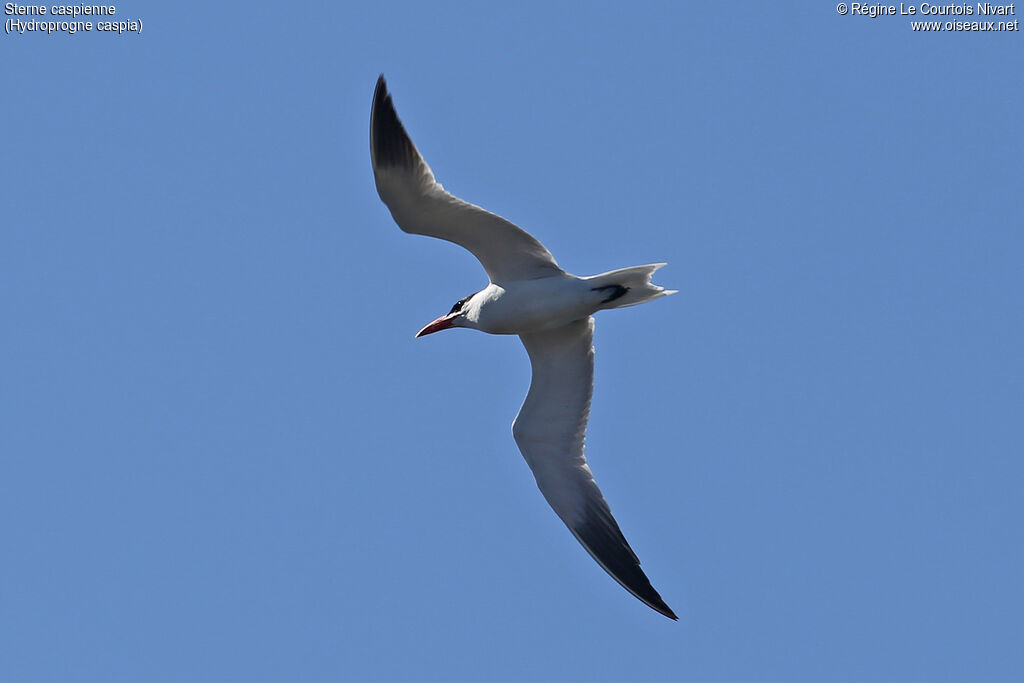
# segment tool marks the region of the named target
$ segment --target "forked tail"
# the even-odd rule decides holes
[[[601,304],[601,309],[606,309],[632,306],[675,293],[679,290],[667,290],[651,283],[651,278],[656,271],[667,263],[657,263],[620,269],[584,278],[591,286],[592,290],[608,294]]]

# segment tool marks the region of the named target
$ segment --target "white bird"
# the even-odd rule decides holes
[[[676,292],[650,284],[651,275],[665,263],[637,266],[581,278],[563,271],[540,241],[507,220],[449,194],[438,182],[403,127],[381,74],[376,86],[371,115],[371,157],[378,193],[402,231],[448,240],[466,248],[480,260],[491,282],[484,289],[458,301],[449,312],[419,330],[417,337],[454,327],[466,327],[493,334],[519,334],[532,363],[532,381],[526,398],[511,431],[546,500],[598,564],[628,591],[656,611],[672,619],[677,618],[650,583],[614,519],[585,459],[584,442],[593,386],[593,314],[600,310],[635,305]]]

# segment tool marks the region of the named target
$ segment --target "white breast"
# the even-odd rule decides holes
[[[597,310],[601,300],[601,293],[595,293],[583,279],[567,274],[552,277],[510,282],[502,286],[491,284],[475,296],[469,303],[469,312],[467,316],[482,331],[494,334],[518,334],[549,330],[587,317]]]

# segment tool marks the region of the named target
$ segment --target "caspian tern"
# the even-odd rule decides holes
[[[378,193],[402,231],[443,239],[464,247],[478,258],[491,281],[484,289],[457,301],[450,311],[422,328],[416,337],[455,327],[466,327],[493,334],[518,334],[532,363],[532,379],[525,401],[512,426],[513,436],[546,500],[596,562],[629,592],[656,611],[672,619],[678,619],[650,583],[612,515],[585,459],[584,442],[593,386],[593,314],[599,310],[631,306],[676,293],[650,283],[652,274],[665,263],[637,266],[581,278],[562,271],[551,254],[537,239],[507,220],[449,194],[437,181],[399,120],[382,74],[376,84],[371,115],[371,157]]]

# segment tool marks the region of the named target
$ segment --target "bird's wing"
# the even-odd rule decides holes
[[[610,575],[637,598],[666,617],[677,618],[651,585],[635,555],[618,527],[585,459],[584,443],[593,386],[593,317],[549,331],[520,335],[532,363],[532,380],[526,399],[513,425],[514,437],[545,498],[581,544]]]
[[[510,222],[477,206],[465,202],[445,191],[410,139],[396,113],[383,76],[377,82],[371,114],[371,156],[378,193],[402,231],[443,239],[460,245],[474,254],[480,261],[492,282],[535,279],[563,273],[547,249],[531,235]]]

